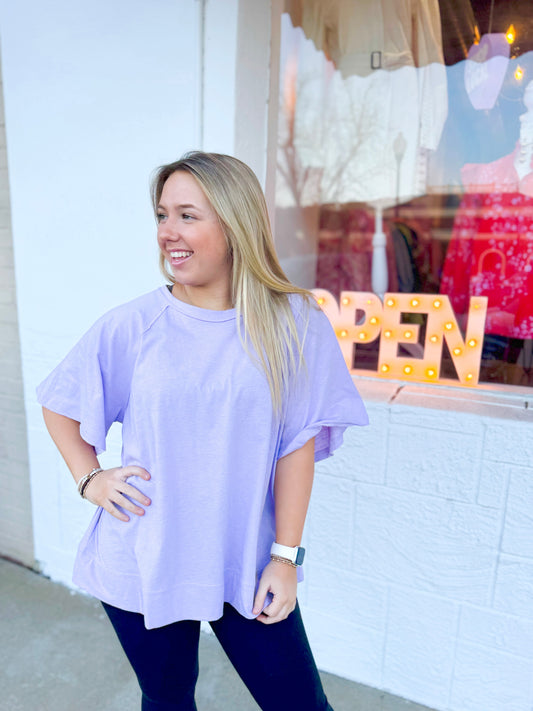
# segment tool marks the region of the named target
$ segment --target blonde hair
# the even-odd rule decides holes
[[[303,363],[303,341],[306,332],[300,340],[288,295],[297,294],[302,296],[305,304],[314,303],[310,292],[292,284],[285,275],[276,256],[266,203],[261,187],[253,171],[242,161],[227,155],[194,151],[184,155],[180,160],[160,167],[153,178],[151,191],[153,205],[156,212],[166,180],[177,171],[187,172],[196,179],[216,213],[225,235],[232,260],[231,291],[233,304],[236,309],[239,335],[248,354],[252,357],[252,349],[268,380],[274,409],[281,413],[283,395],[291,376]],[[160,268],[164,276],[176,284],[161,251],[160,256]]]

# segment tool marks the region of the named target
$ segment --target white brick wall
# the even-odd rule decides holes
[[[429,388],[359,381],[358,385],[368,406],[371,423],[365,430],[351,429],[339,454],[318,466],[305,536],[309,552],[301,601],[312,644],[322,668],[444,711],[532,711],[533,702],[533,412],[524,406],[531,391],[505,393]]]
[[[33,539],[25,410],[23,393],[21,359],[18,327],[12,238],[11,229],[8,175],[2,83],[0,83],[0,492],[0,555],[5,555],[29,565],[33,564]]]

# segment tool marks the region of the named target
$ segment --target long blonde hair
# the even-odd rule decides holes
[[[253,171],[242,161],[227,155],[194,151],[184,155],[180,160],[160,167],[154,175],[151,192],[153,205],[156,212],[166,180],[176,171],[185,171],[196,179],[216,213],[225,235],[232,260],[231,292],[233,305],[236,309],[239,334],[246,350],[252,357],[252,350],[268,381],[275,411],[281,412],[284,391],[292,374],[303,365],[303,339],[298,334],[296,323],[288,298],[289,293],[302,295],[305,304],[315,303],[310,292],[291,283],[283,272],[276,255],[266,203],[261,187]],[[160,256],[160,268],[165,278],[176,284],[161,251]]]

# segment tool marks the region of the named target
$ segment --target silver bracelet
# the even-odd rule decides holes
[[[77,484],[77,488],[78,492],[82,498],[85,498],[84,494],[87,487],[90,482],[97,474],[103,471],[103,469],[98,467],[93,469],[92,471],[82,477]]]

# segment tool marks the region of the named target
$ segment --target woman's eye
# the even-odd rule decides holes
[[[186,220],[190,220],[194,219],[192,215],[183,213],[185,214],[182,215],[182,219]]]
[[[160,222],[165,218],[165,214],[161,213],[157,213],[156,218],[158,223]]]

